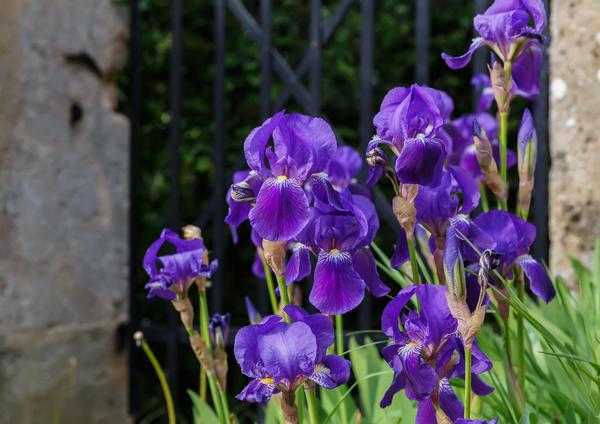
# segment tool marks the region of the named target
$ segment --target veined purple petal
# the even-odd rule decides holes
[[[383,332],[389,337],[391,337],[395,340],[399,340],[403,339],[402,334],[399,328],[399,318],[404,308],[419,286],[413,285],[401,290],[392,301],[387,304],[382,314],[381,327]]]
[[[346,383],[349,379],[350,375],[350,361],[347,360],[337,355],[326,355],[322,362],[316,365],[314,372],[309,378],[321,386],[328,389],[332,389]]]
[[[448,169],[451,174],[458,185],[462,194],[462,204],[460,210],[462,214],[468,214],[479,205],[480,197],[480,192],[478,183],[465,171],[455,166],[449,166]]]
[[[306,245],[299,243],[295,243],[292,249],[292,254],[286,266],[286,282],[288,285],[293,282],[302,280],[310,274],[312,267],[310,257],[310,250]]]
[[[251,381],[236,397],[236,399],[253,403],[258,403],[265,404],[269,401],[271,397],[276,391],[276,385],[272,381],[267,378],[263,379],[257,378]]]
[[[446,63],[449,68],[454,69],[459,69],[465,67],[471,60],[473,54],[477,49],[485,44],[484,39],[480,37],[472,40],[467,52],[460,56],[451,56],[445,53],[442,53],[442,58]]]
[[[427,323],[428,331],[426,339],[426,343],[432,343],[435,345],[439,345],[444,337],[455,332],[457,328],[457,324],[456,320],[451,314],[446,301],[446,286],[425,285],[418,286],[416,291],[421,307],[421,314],[425,316]]]
[[[386,391],[380,403],[380,408],[385,408],[392,404],[392,400],[394,395],[405,388],[406,384],[406,378],[404,373],[395,373],[392,382],[390,386]]]
[[[439,402],[440,406],[443,411],[453,422],[459,418],[463,417],[464,409],[462,404],[457,397],[449,383],[445,378],[440,381],[439,386]]]
[[[394,246],[394,251],[393,255],[390,260],[390,265],[395,268],[399,268],[401,266],[409,259],[409,255],[408,244],[406,235],[405,230],[401,228],[399,231],[398,236],[396,242]]]
[[[439,184],[442,174],[442,169],[446,154],[443,144],[438,139],[411,139],[405,141],[404,146],[396,161],[396,172],[399,178],[402,183],[426,185],[434,187]]]
[[[279,323],[268,332],[258,337],[258,346],[261,358],[267,373],[274,378],[276,382],[283,381],[291,383],[299,376],[310,374],[314,368],[317,351],[317,347],[316,338],[308,325],[302,322],[295,322],[291,324]]]
[[[532,41],[528,45],[520,54],[513,65],[512,72],[512,78],[514,83],[513,90],[515,94],[522,96],[526,98],[531,98],[540,93],[540,85],[542,57],[542,51],[538,42]]]
[[[247,163],[250,168],[265,177],[270,175],[265,163],[265,150],[274,131],[284,118],[285,111],[281,111],[264,121],[262,125],[253,129],[244,142],[244,151]]]
[[[544,302],[548,303],[555,297],[556,292],[550,279],[544,269],[542,265],[529,255],[522,255],[517,258],[515,262],[522,268],[529,281],[531,291],[537,296],[541,298]]]
[[[309,298],[310,302],[323,313],[332,314],[343,314],[353,309],[358,306],[364,297],[365,283],[358,273],[352,268],[352,258],[349,252],[331,252],[321,251],[319,254],[314,276],[314,283]]]
[[[247,376],[255,378],[260,378],[265,376],[262,367],[262,358],[261,360],[258,344],[258,338],[276,326],[281,320],[281,316],[275,315],[271,315],[264,318],[259,324],[246,326],[240,329],[236,335],[234,345],[234,353],[236,360],[240,366],[242,373]]]
[[[417,413],[415,420],[415,424],[437,424],[436,412],[431,399],[429,398],[418,402],[418,406]]]
[[[387,294],[390,290],[381,280],[379,276],[374,258],[371,252],[368,248],[362,248],[355,251],[352,255],[352,261],[354,269],[365,282],[367,288],[374,297],[381,297]]]
[[[406,396],[412,400],[423,400],[429,397],[436,387],[438,380],[435,370],[421,358],[421,347],[413,343],[409,343],[400,350],[399,354],[402,360],[407,379],[407,384],[405,390]]]
[[[333,324],[329,318],[322,314],[309,314],[307,311],[300,307],[295,305],[288,305],[283,309],[294,322],[302,322],[308,325],[316,338],[317,348],[317,354],[315,358],[315,362],[321,362],[325,356],[327,349],[335,340]]]
[[[256,204],[250,211],[249,218],[252,226],[262,238],[273,241],[288,241],[299,233],[307,223],[309,218],[309,207],[306,195],[297,181],[293,179],[269,178],[264,183],[256,199]]]

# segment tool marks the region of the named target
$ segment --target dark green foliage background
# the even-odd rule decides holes
[[[141,0],[141,93],[140,175],[136,185],[141,213],[137,222],[140,230],[139,251],[136,255],[141,258],[147,246],[167,224],[170,178],[181,178],[181,223],[194,223],[209,207],[215,172],[212,160],[214,143],[213,104],[214,51],[213,38],[213,4],[210,0],[183,1],[183,45],[181,139],[182,172],[180,176],[169,175],[168,133],[169,123],[169,58],[171,41],[169,29],[169,2],[165,0]],[[360,97],[359,83],[360,45],[360,2],[356,1],[322,52],[321,110],[347,144],[359,146],[358,130]],[[242,143],[249,131],[260,123],[260,50],[231,14],[226,12],[226,113],[227,143],[225,153],[227,178],[242,155]],[[415,13],[413,1],[381,0],[376,2],[374,68],[374,112],[386,91],[395,86],[411,84],[414,80],[415,56]],[[471,111],[472,98],[469,80],[473,70],[450,71],[440,58],[440,52],[463,53],[472,37],[473,2],[462,0],[432,0],[432,33],[429,61],[431,86],[448,91],[455,101],[455,115]],[[264,290],[263,284],[252,277],[250,267],[254,252],[248,237],[248,228],[240,231],[240,245],[230,244],[228,232],[224,270],[226,310],[232,313],[235,328],[246,324],[243,296],[250,295],[256,302],[258,289]],[[294,69],[307,49],[309,5],[307,1],[283,0],[273,2],[272,21],[274,46]],[[142,379],[137,389],[145,403],[140,415],[159,413],[162,403],[158,385],[145,362],[140,364]],[[140,265],[137,274],[139,278],[139,307],[144,318],[143,324],[165,322],[168,304],[159,300],[146,301],[143,286],[146,280]],[[181,363],[180,411],[186,416],[190,404],[186,397],[184,387],[197,388],[196,364],[186,346],[182,344]],[[233,362],[230,377],[231,393],[237,393],[244,381]],[[124,72],[121,79],[123,111],[127,110],[127,76]],[[338,1],[323,0],[323,19],[331,14]],[[273,77],[272,100],[277,98],[283,87],[281,80]],[[243,2],[253,16],[258,17],[258,0]],[[390,237],[381,241],[389,253],[394,239]],[[207,227],[204,232],[207,245],[211,245],[211,230]],[[292,100],[285,108],[302,111]],[[232,410],[239,411],[243,406],[233,400]],[[374,302],[378,310],[385,302],[384,298]],[[352,327],[352,313],[346,324]],[[157,346],[158,354],[162,356],[162,348]],[[241,419],[253,413],[249,410]],[[219,206],[226,209],[224,200]]]

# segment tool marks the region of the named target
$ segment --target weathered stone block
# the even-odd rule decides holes
[[[127,25],[122,13],[112,0],[4,0],[0,9],[0,229],[3,249],[0,264],[0,422],[50,422],[58,407],[65,423],[127,422],[124,353],[115,350],[116,327],[127,318],[128,121],[114,111],[117,72],[123,67],[127,51]]]
[[[596,0],[553,0],[551,7],[550,83],[551,87],[550,116],[550,146],[552,163],[549,188],[550,210],[551,267],[554,272],[562,274],[572,283],[573,276],[568,257],[576,257],[590,266],[595,241],[600,235],[600,135],[598,129],[598,116],[600,112],[600,6]]]

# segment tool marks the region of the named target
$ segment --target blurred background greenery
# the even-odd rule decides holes
[[[146,248],[167,224],[170,174],[168,138],[169,114],[170,6],[168,0],[141,0],[141,100],[140,173],[138,181],[140,248],[135,254],[141,259]],[[209,204],[215,173],[212,161],[214,144],[213,81],[214,76],[213,1],[183,1],[181,140],[181,183],[181,223],[195,223]],[[355,1],[334,34],[322,50],[321,110],[347,144],[359,146],[360,64],[360,1]],[[249,131],[260,123],[260,48],[241,27],[229,11],[226,15],[226,92],[225,103],[226,145],[225,152],[226,174],[229,178],[235,164],[243,154],[242,143]],[[375,11],[373,94],[373,112],[390,87],[411,84],[415,79],[415,1],[381,0],[376,2]],[[473,102],[470,84],[472,70],[450,71],[440,58],[441,52],[462,53],[472,38],[473,1],[460,0],[436,0],[432,2],[429,66],[430,85],[448,92],[455,101],[455,116],[471,111]],[[246,224],[240,231],[240,244],[236,246],[227,239],[224,272],[226,310],[213,312],[232,312],[232,326],[238,327],[247,324],[243,299],[246,294],[258,303],[257,289],[264,290],[264,285],[253,277],[250,271],[254,250],[248,238],[249,232]],[[272,43],[293,69],[305,54],[308,36],[309,1],[282,0],[272,2]],[[162,396],[148,365],[143,361],[136,365],[142,370],[136,390],[142,405],[137,418],[143,423],[164,422]],[[197,388],[197,365],[187,346],[183,344],[180,350],[180,387],[177,392],[183,421],[188,417],[189,404],[184,388]],[[138,307],[143,318],[142,325],[165,322],[169,305],[160,300],[145,301],[145,276],[139,265]],[[230,393],[237,393],[246,379],[240,376],[235,363],[230,363]],[[128,111],[127,74],[123,73],[120,80],[122,111]],[[393,232],[380,231],[381,245],[390,250],[393,242]],[[323,0],[322,18],[330,16],[338,1]],[[259,0],[242,2],[257,20]],[[283,83],[274,76],[271,95],[274,100],[282,90]],[[291,111],[303,111],[292,99],[285,107]],[[242,419],[251,418],[256,411],[250,408],[240,413]],[[386,298],[374,300],[374,309],[379,311],[386,302]],[[155,349],[164,364],[164,347],[157,343]],[[232,410],[240,412],[245,406],[233,400]],[[212,233],[206,229],[205,240],[210,248]],[[356,317],[352,312],[346,322],[351,328]],[[226,211],[225,200],[219,205]]]

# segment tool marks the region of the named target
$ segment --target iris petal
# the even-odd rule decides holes
[[[364,297],[365,283],[358,273],[352,268],[352,256],[347,252],[337,252],[333,253],[322,251],[319,254],[314,276],[314,283],[309,298],[310,302],[323,313],[334,314],[342,314],[351,310],[358,306]]]
[[[426,185],[434,187],[439,184],[442,175],[443,163],[446,156],[446,152],[443,144],[437,139],[432,138],[430,139],[410,139],[405,142],[402,150],[396,161],[396,172],[402,183]]]
[[[274,383],[267,384],[263,383],[263,379],[258,378],[251,381],[236,397],[237,400],[251,402],[256,403],[266,404],[270,400],[271,396],[275,393],[276,387]]]
[[[270,178],[265,181],[257,197],[255,206],[250,210],[249,217],[251,225],[262,238],[273,241],[287,241],[297,235],[304,228],[310,217],[308,200],[302,188],[296,180],[292,179]]]
[[[360,248],[352,254],[352,258],[353,266],[355,270],[365,282],[367,288],[373,296],[378,297],[386,295],[390,290],[381,280],[379,276],[374,258],[372,254],[368,248]]]
[[[550,279],[544,269],[542,265],[529,255],[523,255],[518,257],[515,262],[522,268],[529,281],[531,291],[547,303],[551,301],[555,297],[556,293],[555,289]]]
[[[314,373],[309,378],[321,386],[328,389],[332,389],[346,383],[350,376],[350,362],[337,355],[327,355],[322,362],[316,365]]]
[[[454,69],[459,69],[465,67],[471,60],[473,53],[479,48],[485,44],[483,38],[475,38],[470,45],[466,53],[460,56],[451,56],[445,53],[442,53],[442,58],[446,63],[449,68]]]

